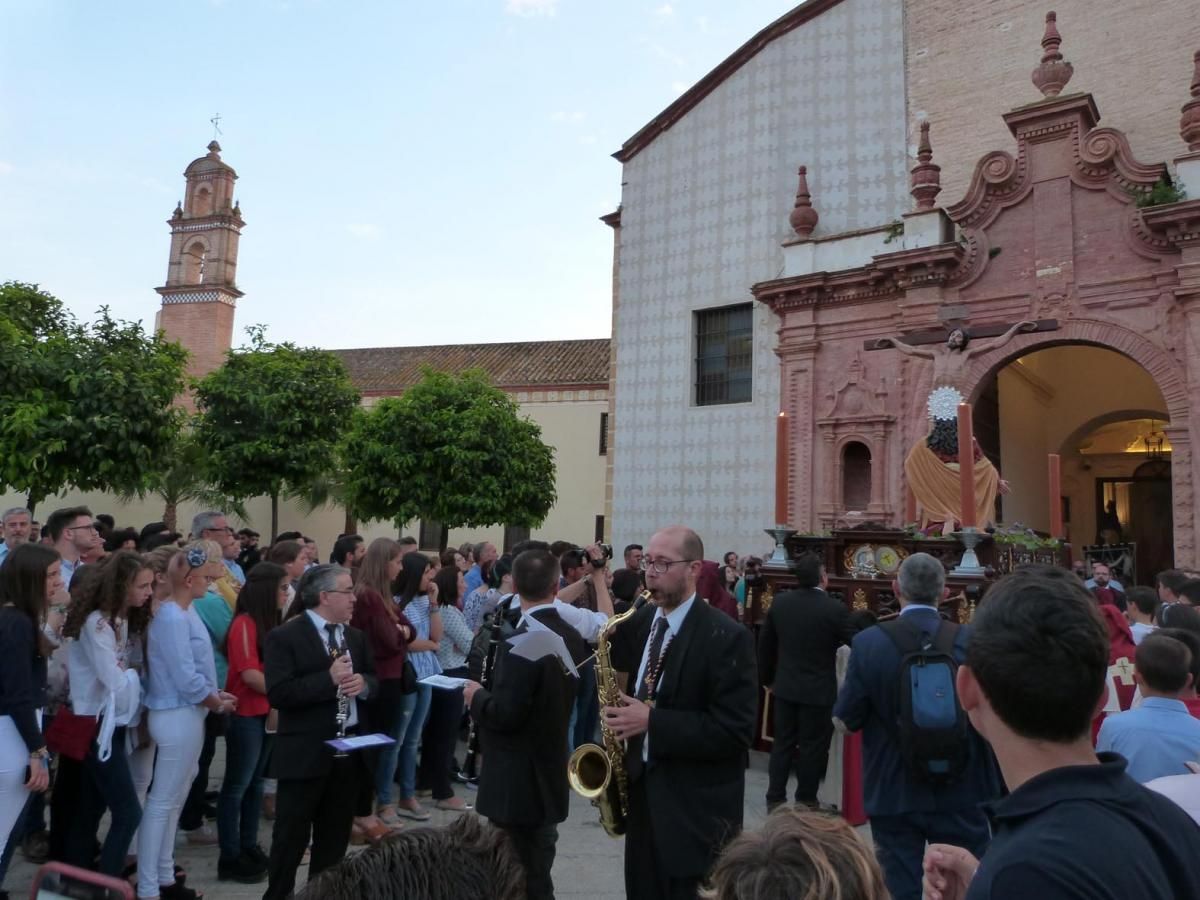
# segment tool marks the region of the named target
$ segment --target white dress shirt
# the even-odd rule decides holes
[[[556,610],[564,623],[576,630],[587,642],[594,643],[609,619],[603,612],[593,612],[586,609],[569,604],[555,598],[551,603],[538,605],[530,610],[552,608]],[[528,613],[523,613],[519,622],[524,620]],[[519,603],[519,596],[513,594],[515,600]],[[506,598],[502,598],[501,603],[505,602]]]
[[[667,625],[660,654],[660,660],[664,657],[670,644],[680,631],[696,597],[695,593],[669,613],[664,613],[661,608],[656,611],[640,662],[637,679],[632,686],[635,696],[645,677],[655,624],[661,618],[665,618]],[[643,761],[648,760],[649,733],[648,729],[643,742],[642,753]],[[663,673],[661,669],[658,674],[658,682],[655,686],[656,694],[660,685]]]
[[[306,613],[317,629],[324,646],[329,647],[329,633],[326,628],[330,623],[312,609],[307,609]],[[353,698],[348,706],[348,716],[345,727],[349,729],[357,726],[358,722],[357,711],[357,704]],[[345,641],[345,626],[337,623],[336,628],[337,643],[339,647],[343,647],[349,654],[349,648]],[[365,699],[366,694],[365,687],[363,692],[359,694],[359,698]]]

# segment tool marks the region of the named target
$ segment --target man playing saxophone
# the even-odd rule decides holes
[[[612,631],[609,643],[613,668],[631,674],[619,704],[605,706],[601,715],[610,732],[627,743],[625,754],[629,808],[625,840],[625,885],[629,900],[677,900],[694,898],[723,845],[742,828],[746,757],[753,740],[758,687],[752,633],[696,596],[696,582],[703,558],[703,545],[695,531],[678,525],[657,532],[646,547],[642,563],[652,600]]]
[[[576,693],[576,677],[568,674],[559,656],[550,654],[533,661],[513,652],[507,640],[499,643],[490,689],[469,680],[463,691],[481,741],[482,768],[475,809],[508,834],[525,869],[529,900],[552,900],[554,893],[551,871],[556,852],[557,824],[567,818],[569,799],[567,776],[568,724]],[[541,626],[559,634],[572,658],[579,661],[587,654],[580,632],[564,622],[554,604],[559,576],[559,561],[547,550],[535,549],[525,551],[514,558],[512,576],[521,611],[517,635]]]

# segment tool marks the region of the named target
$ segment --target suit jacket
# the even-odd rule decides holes
[[[498,645],[491,687],[478,690],[471,701],[471,713],[477,724],[483,762],[475,804],[478,812],[500,825],[543,825],[563,822],[568,815],[569,789],[567,778],[568,727],[579,681],[567,673],[555,655],[532,661],[511,654],[507,639]],[[535,613],[538,621],[562,637],[574,659],[588,655],[581,635],[567,624],[551,606]],[[528,627],[522,622],[516,633],[524,633]]]
[[[836,664],[838,647],[851,641],[856,631],[846,606],[819,588],[802,588],[779,594],[771,605],[760,633],[759,642],[759,666],[762,683],[771,687],[777,697],[790,703],[832,707],[837,697]]]
[[[753,741],[757,707],[758,685],[753,639],[749,630],[697,597],[670,646],[649,722],[647,762],[643,773],[655,844],[663,872],[674,879],[706,875],[724,844],[739,832],[742,826],[747,753]],[[627,694],[636,695],[635,682],[657,607],[649,603],[616,629],[611,638],[612,661],[616,670],[628,673]],[[645,839],[630,831],[626,841]]]
[[[336,738],[337,688],[328,674],[331,663],[328,645],[307,614],[302,613],[270,631],[265,641],[264,666],[268,698],[272,707],[279,711],[279,721],[271,765],[271,776],[280,779],[299,779],[323,777],[330,771],[334,752],[324,741]],[[362,632],[348,625],[344,629],[344,639],[351,657],[354,672],[365,676],[367,697],[376,696],[379,688],[368,643]],[[361,694],[356,700],[359,725],[366,722],[367,706]],[[367,755],[358,750],[353,755],[367,765]]]
[[[988,745],[970,726],[968,766],[962,778],[953,785],[934,787],[912,778],[902,758],[899,737],[901,655],[893,640],[877,625],[860,632],[853,640],[847,674],[833,712],[852,731],[863,731],[864,806],[868,816],[905,814],[915,812],[963,812],[1000,797],[1001,788],[999,773]],[[918,626],[924,634],[934,634],[942,621],[937,609],[930,607],[904,613],[904,619]],[[971,627],[964,625],[959,628],[954,647],[954,657],[962,664]]]

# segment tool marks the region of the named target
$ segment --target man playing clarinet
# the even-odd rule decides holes
[[[267,692],[272,707],[279,710],[279,723],[272,761],[272,773],[278,780],[276,811],[268,869],[269,881],[264,900],[291,896],[296,874],[311,836],[310,878],[341,861],[347,849],[360,781],[371,777],[361,750],[338,757],[326,742],[339,734],[339,696],[347,698],[345,734],[354,735],[364,717],[359,705],[378,688],[368,644],[363,633],[349,625],[355,601],[350,570],[334,565],[316,565],[303,574],[295,597],[299,613],[267,635],[264,664]]]

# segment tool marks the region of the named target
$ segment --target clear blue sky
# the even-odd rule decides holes
[[[442,0],[433,3],[296,0],[112,0],[0,0],[0,279],[38,282],[84,318],[105,303],[119,316],[152,322],[167,267],[168,218],[183,189],[182,171],[214,135],[208,120],[219,111],[223,157],[239,172],[238,193],[246,220],[240,252],[238,327],[265,322],[270,338],[326,347],[366,346],[608,336],[610,327],[612,233],[597,217],[617,207],[621,166],[609,156],[623,141],[759,29],[797,4],[791,0]]]

